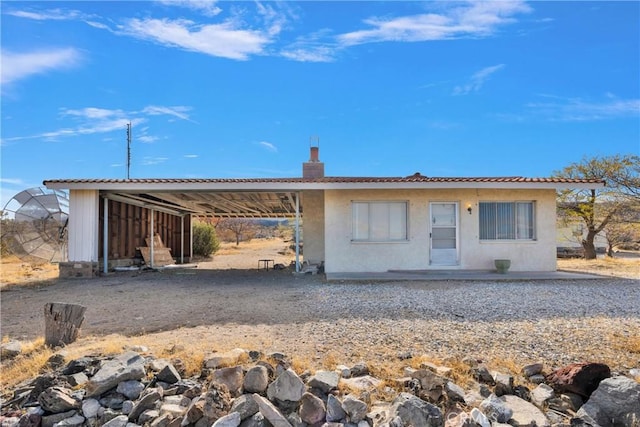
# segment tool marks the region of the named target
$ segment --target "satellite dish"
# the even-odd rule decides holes
[[[31,260],[37,259],[52,262],[66,261],[67,232],[69,201],[65,192],[40,188],[30,188],[15,195],[5,206],[2,212],[2,239],[12,253],[21,258]]]

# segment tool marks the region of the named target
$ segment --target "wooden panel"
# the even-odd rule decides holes
[[[155,249],[154,247],[154,258],[153,267],[160,267],[172,264],[174,264],[174,260],[171,255],[169,248],[161,248]],[[151,247],[138,247],[141,253],[146,264],[149,266],[151,265]]]
[[[135,257],[137,248],[149,246],[145,239],[152,235],[151,224],[151,210],[117,201],[109,200],[109,240],[108,255],[109,259],[129,259]],[[160,212],[155,212],[154,230],[158,235],[163,247],[167,248],[177,257],[181,257],[181,221],[180,217]],[[102,258],[103,246],[103,220],[102,216],[104,199],[100,199],[98,219],[99,226],[97,255]],[[190,217],[186,216],[184,222],[185,256],[189,257],[190,225]],[[156,248],[160,246],[156,243]]]

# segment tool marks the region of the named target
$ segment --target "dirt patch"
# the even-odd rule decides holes
[[[197,353],[241,347],[265,351],[274,350],[284,351],[318,367],[328,358],[344,363],[362,360],[382,362],[393,359],[400,353],[426,354],[436,358],[461,358],[470,354],[491,359],[506,359],[521,364],[543,361],[550,366],[585,360],[600,361],[622,371],[637,364],[640,323],[640,291],[635,280],[621,279],[485,283],[464,281],[369,283],[326,283],[320,275],[296,275],[290,270],[258,270],[258,259],[273,259],[275,263],[289,264],[295,255],[287,251],[288,243],[278,239],[243,242],[239,248],[227,243],[215,257],[195,268],[142,272],[122,272],[94,279],[48,280],[27,287],[13,286],[2,291],[1,325],[4,338],[31,340],[44,334],[43,306],[49,302],[77,303],[88,307],[79,342],[72,346],[105,346],[113,342],[146,345],[159,352],[176,344],[187,345]],[[619,274],[619,264],[606,264],[609,270]],[[631,272],[639,264],[630,263]]]

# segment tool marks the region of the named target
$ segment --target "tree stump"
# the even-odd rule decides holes
[[[54,347],[69,344],[73,342],[77,339],[80,328],[84,320],[84,315],[87,307],[75,304],[57,303],[47,303],[44,308],[45,326],[45,344],[50,347]]]

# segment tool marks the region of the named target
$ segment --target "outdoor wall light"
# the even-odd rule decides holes
[[[467,210],[470,215],[472,214],[472,208],[471,204],[467,204]]]

